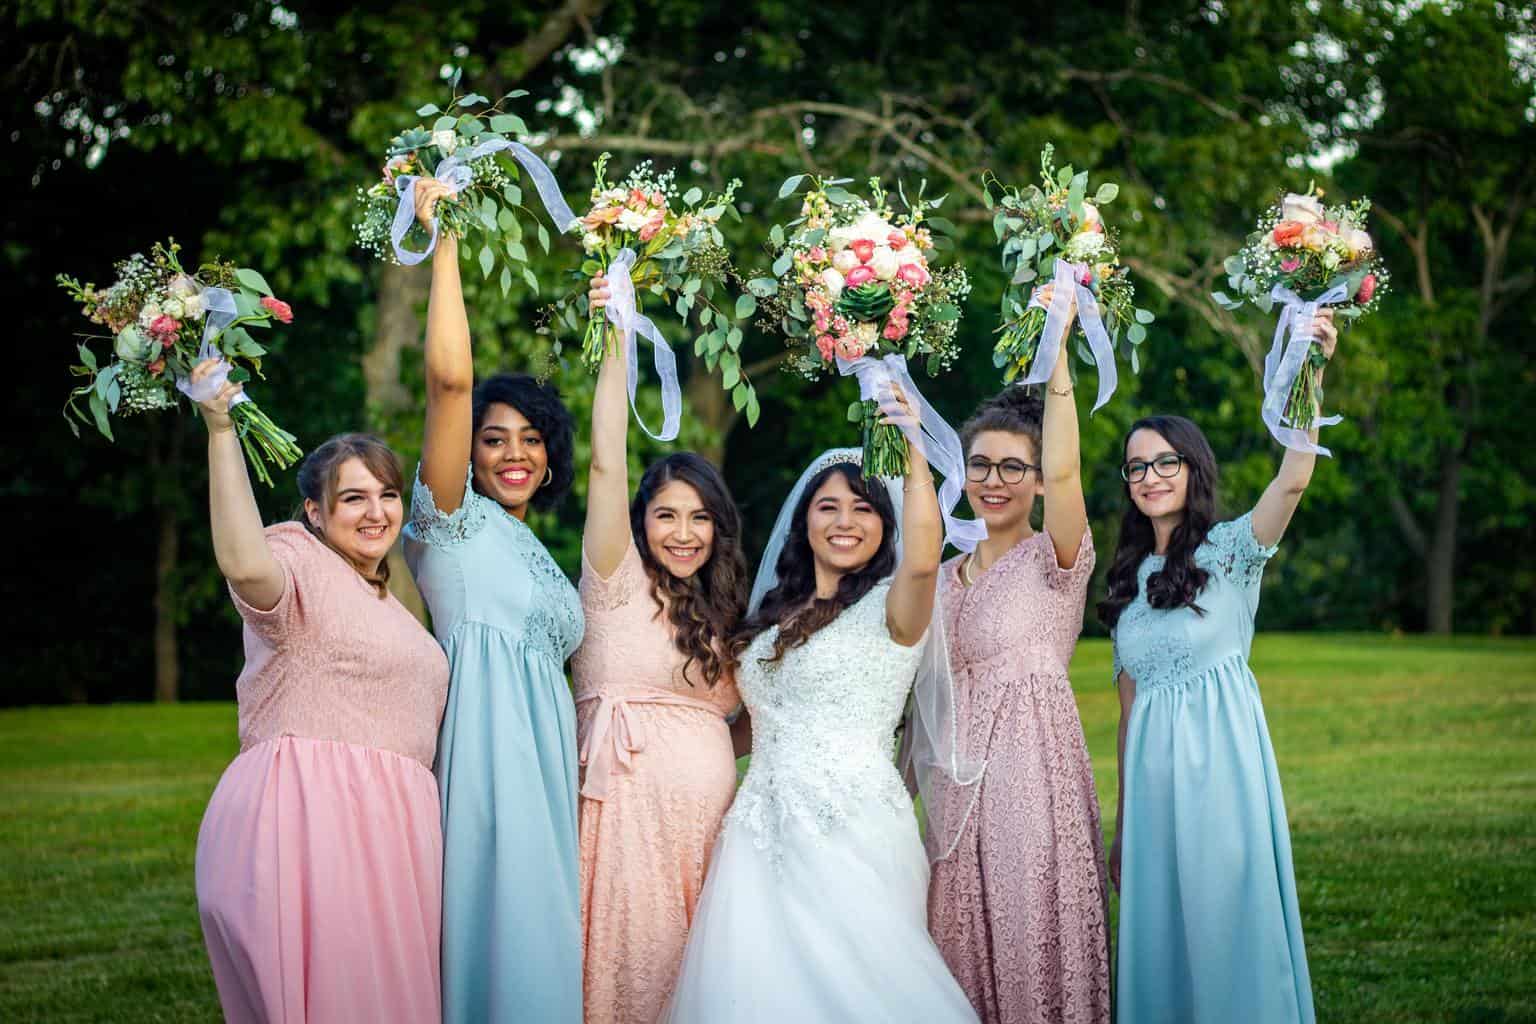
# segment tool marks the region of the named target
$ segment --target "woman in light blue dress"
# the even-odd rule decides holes
[[[1130,497],[1099,615],[1113,631],[1116,681],[1120,692],[1120,800],[1109,871],[1120,891],[1116,1005],[1119,1024],[1282,1024],[1312,1024],[1315,1018],[1280,780],[1256,681],[1248,664],[1262,573],[1310,480],[1316,456],[1288,449],[1278,473],[1252,511],[1233,521],[1216,522],[1216,462],[1209,444],[1194,423],[1180,417],[1158,415],[1134,423],[1126,440],[1122,470]],[[1318,320],[1319,340],[1330,357],[1335,337],[1330,318]]]
[[[450,686],[435,767],[442,801],[444,848],[442,957],[443,1019],[451,1024],[530,1021],[576,1024],[581,1020],[582,956],[578,881],[575,712],[563,665],[579,644],[584,626],[577,592],[524,521],[530,507],[553,508],[572,483],[572,419],[554,390],[524,375],[497,375],[474,387],[469,331],[460,286],[456,240],[444,234],[435,253],[425,349],[427,408],[422,460],[405,537],[406,556],[450,663]],[[424,179],[417,186],[417,214],[425,224],[445,189]]]

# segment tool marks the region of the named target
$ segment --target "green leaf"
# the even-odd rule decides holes
[[[1141,308],[1134,309],[1134,317],[1137,322],[1141,324],[1151,324],[1155,318],[1153,314],[1148,310]]]
[[[521,190],[519,186],[513,183],[509,183],[503,187],[503,195],[509,205],[516,206],[521,206]]]
[[[501,207],[497,212],[496,219],[497,223],[501,230],[506,231],[510,230],[511,222],[515,219],[515,215],[511,209],[507,207]]]
[[[691,207],[698,203],[703,197],[703,193],[701,189],[697,187],[692,187],[682,196],[682,202],[687,206]]]
[[[1133,372],[1139,375],[1139,348],[1133,347],[1130,353],[1130,360]]]
[[[526,135],[529,131],[524,121],[516,114],[494,114],[489,120],[489,124],[492,131],[508,133],[518,135]]]
[[[770,243],[775,249],[782,248],[785,243],[785,237],[783,229],[781,225],[776,224],[770,229],[769,236]]]
[[[528,255],[525,247],[523,243],[516,240],[508,239],[505,243],[505,248],[510,258],[517,262],[524,263],[528,262]]]
[[[803,240],[804,244],[808,246],[814,246],[820,244],[826,237],[828,231],[824,228],[817,228],[807,233]]]
[[[236,367],[227,375],[227,380],[232,383],[244,383],[249,382],[252,378],[250,371],[243,367]]]
[[[82,362],[87,369],[94,373],[98,370],[98,366],[95,355],[87,346],[81,344],[77,346]]]
[[[441,112],[437,105],[429,103],[417,109],[416,114],[420,117],[427,117]]]
[[[789,271],[792,265],[792,254],[788,250],[779,256],[772,265],[772,271],[775,277],[781,277]]]
[[[489,245],[485,245],[479,250],[478,259],[484,277],[488,278],[495,263],[495,257],[493,252]]]
[[[922,222],[928,225],[931,229],[951,234],[957,233],[957,229],[953,222],[943,217],[928,217]]]
[[[726,343],[731,350],[739,350],[743,337],[742,331],[738,328],[732,326],[726,334]]]
[[[751,316],[755,313],[757,306],[756,299],[750,294],[743,294],[737,298],[735,309],[735,314],[737,319],[744,319]]]
[[[742,412],[746,404],[748,385],[744,382],[739,381],[731,390],[731,396],[734,409],[738,412]]]
[[[864,416],[864,409],[862,401],[855,401],[848,406],[846,417],[847,421],[851,423],[861,423]]]
[[[703,285],[701,279],[694,277],[685,281],[682,289],[682,293],[691,297],[697,293]]]
[[[236,279],[243,286],[259,292],[264,295],[270,297],[274,295],[272,290],[262,275],[256,271],[248,268],[239,268],[236,272]]]
[[[748,393],[747,404],[745,413],[749,427],[755,427],[760,415],[760,407],[755,389],[748,385]]]
[[[747,285],[748,291],[761,298],[769,298],[775,295],[778,289],[778,282],[776,278],[762,277],[750,280]]]
[[[434,133],[441,131],[451,131],[455,129],[457,122],[457,118],[452,115],[443,115],[435,120],[431,129]]]
[[[786,179],[781,186],[778,193],[778,198],[783,199],[794,193],[805,179],[808,176],[804,174],[798,174]]]
[[[1133,345],[1138,345],[1145,341],[1147,334],[1146,328],[1140,323],[1131,323],[1127,330],[1127,340]]]
[[[97,428],[108,440],[115,441],[108,420],[109,411],[105,401],[99,394],[92,390],[89,396],[89,408]]]
[[[522,275],[532,291],[537,294],[539,290],[539,284],[536,276],[530,268],[525,265],[522,268]]]
[[[547,254],[551,251],[551,239],[548,231],[540,221],[537,225],[537,239],[543,251]]]
[[[831,187],[826,190],[826,195],[829,202],[834,205],[844,205],[853,202],[855,197],[851,193],[844,189],[839,187]]]
[[[938,321],[947,321],[960,319],[961,311],[958,306],[951,303],[941,303],[931,307],[929,314],[931,318]]]
[[[1100,185],[1096,191],[1094,197],[1094,202],[1099,205],[1104,205],[1110,203],[1118,196],[1119,190],[1119,186],[1113,183],[1105,182]]]
[[[1010,283],[1015,284],[1026,284],[1036,279],[1039,275],[1033,267],[1026,263],[1021,264],[1013,276]]]
[[[499,281],[502,294],[504,298],[509,294],[512,281],[512,276],[510,270],[507,266],[503,266],[500,274]]]

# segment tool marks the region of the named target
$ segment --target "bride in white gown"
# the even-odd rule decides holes
[[[829,451],[809,467],[786,506],[764,563],[739,656],[738,684],[752,721],[753,757],[716,847],[666,1022],[818,1022],[869,1021],[974,1022],[976,1015],[929,937],[926,925],[927,860],[908,793],[892,761],[893,738],[917,672],[932,614],[943,529],[929,468],[915,447],[909,476],[891,488],[901,503],[899,553],[895,504],[882,482],[862,480],[858,449]]]

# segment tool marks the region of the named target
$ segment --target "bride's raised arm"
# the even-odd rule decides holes
[[[904,646],[914,646],[921,641],[931,622],[943,544],[943,524],[931,470],[918,444],[910,446],[908,472],[904,479],[901,530],[901,551],[892,586],[887,598],[887,627],[892,639]],[[893,385],[891,398],[881,402],[886,413],[883,422],[905,427],[917,425],[917,417],[904,394]]]

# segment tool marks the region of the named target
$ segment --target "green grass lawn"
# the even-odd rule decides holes
[[[1265,635],[1256,643],[1255,660],[1285,784],[1315,996],[1321,1021],[1536,1022],[1536,642]],[[218,1018],[196,914],[192,874],[195,837],[203,807],[235,745],[234,712],[230,705],[127,706],[0,711],[0,1021],[200,1021]],[[1115,698],[1108,684],[1109,652],[1104,642],[1088,642],[1079,651],[1072,670],[1107,818],[1113,814]]]

